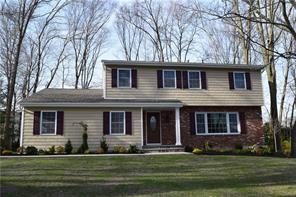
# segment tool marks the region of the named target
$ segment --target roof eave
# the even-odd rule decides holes
[[[172,62],[159,62],[137,61],[133,61],[113,60],[102,60],[103,65],[108,66],[145,66],[158,67],[162,66],[171,67],[189,67],[194,68],[192,67],[199,68],[203,68],[228,69],[236,69],[255,70],[262,70],[264,67],[264,65],[259,65],[239,64],[227,64],[207,63],[200,63]]]
[[[79,107],[77,108],[86,107],[84,108],[93,107],[128,107],[132,108],[137,107],[183,107],[183,104],[181,103],[167,103],[163,102],[159,103],[124,103],[126,102],[118,103],[109,103],[105,102],[99,103],[62,103],[64,102],[48,103],[45,102],[41,103],[33,103],[28,102],[24,103],[20,103],[21,106],[26,107]]]

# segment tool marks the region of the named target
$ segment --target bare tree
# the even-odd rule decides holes
[[[88,0],[86,1],[72,1],[70,5],[67,10],[66,17],[68,30],[69,32],[71,47],[71,53],[74,58],[75,76],[75,88],[77,89],[80,83],[82,88],[89,88],[97,63],[98,58],[101,54],[103,49],[106,42],[106,37],[108,32],[105,26],[110,17],[113,4],[105,0]]]
[[[133,16],[131,15],[130,11],[127,6],[122,6],[117,13],[116,16],[115,26],[116,30],[120,43],[125,55],[125,59],[128,60],[139,60],[140,58],[140,49],[143,43],[144,38],[144,34],[143,33],[138,27],[142,27],[143,25],[140,20],[135,19],[134,23],[138,24],[137,25],[133,25],[128,21],[131,21]]]
[[[16,80],[19,64],[20,57],[23,43],[28,27],[29,23],[34,19],[34,15],[39,6],[45,1],[42,0],[22,0],[18,1],[4,1],[1,5],[1,35],[3,35],[4,31],[11,30],[11,37],[1,36],[1,41],[1,42],[5,43],[8,48],[6,58],[9,58],[3,60],[4,66],[8,68],[7,79],[7,95],[6,102],[5,119],[4,128],[5,132],[4,134],[5,142],[4,146],[7,148],[11,148],[11,117],[12,113],[13,101],[15,90]],[[7,38],[11,39],[13,40],[7,40]]]

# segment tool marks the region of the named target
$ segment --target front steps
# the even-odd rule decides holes
[[[142,148],[145,153],[149,153],[162,152],[184,152],[184,146],[170,145],[144,145]]]

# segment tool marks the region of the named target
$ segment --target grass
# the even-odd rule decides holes
[[[84,157],[62,158],[1,158],[1,196],[5,197],[8,196],[69,196],[73,197],[80,196],[182,196],[186,197],[193,196],[285,196],[296,196],[296,159],[264,157],[244,156],[168,155],[160,156],[139,156],[117,157]]]

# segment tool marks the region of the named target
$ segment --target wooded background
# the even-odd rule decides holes
[[[185,62],[190,61],[239,64],[261,64],[265,66],[263,77],[265,100],[264,112],[269,126],[268,132],[274,142],[274,148],[276,152],[281,151],[281,128],[288,128],[292,145],[292,155],[296,156],[296,125],[295,121],[296,93],[296,0],[233,0],[213,1],[191,0],[131,0],[127,1],[93,0],[0,0],[0,70],[1,134],[1,147],[11,148],[20,132],[16,129],[16,115],[20,109],[17,102],[43,88],[58,87],[86,88],[99,87],[101,83],[100,72],[100,60],[104,57],[115,59],[158,61],[168,61]]]

